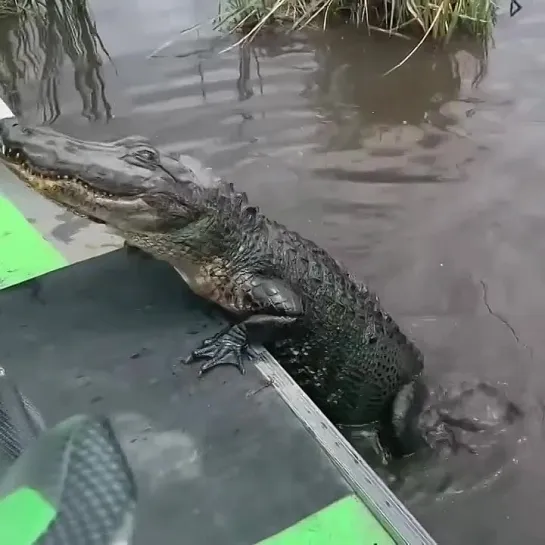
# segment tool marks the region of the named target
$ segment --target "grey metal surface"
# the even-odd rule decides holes
[[[251,364],[245,377],[232,368],[219,369],[199,381],[196,367],[185,367],[174,377],[170,368],[179,356],[185,355],[204,337],[218,330],[224,322],[190,292],[167,265],[120,250],[64,269],[0,292],[0,361],[26,395],[39,407],[49,425],[78,412],[109,413],[136,475],[141,495],[135,531],[135,545],[179,543],[182,537],[193,545],[225,544],[252,545],[352,492],[343,476],[273,388],[265,387],[260,373]]]

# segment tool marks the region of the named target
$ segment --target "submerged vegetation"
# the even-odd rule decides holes
[[[495,20],[497,5],[493,0],[225,0],[221,3],[216,27],[244,34],[241,41],[248,41],[261,30],[277,25],[293,30],[311,26],[325,28],[335,22],[350,22],[357,26],[364,25],[369,29],[380,31],[395,35],[419,37],[423,40],[429,37],[446,41],[456,32],[462,32],[488,41]]]

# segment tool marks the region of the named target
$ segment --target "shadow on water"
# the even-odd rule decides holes
[[[99,36],[88,6],[86,0],[48,0],[45,5],[37,4],[35,12],[26,11],[19,15],[0,21],[0,83],[8,105],[19,116],[22,112],[21,88],[25,82],[35,80],[39,82],[37,107],[42,111],[42,123],[53,123],[61,114],[61,103],[59,95],[59,81],[61,77],[61,69],[67,57],[72,64],[75,88],[81,97],[82,105],[82,115],[88,119],[112,118],[112,109],[105,92],[105,84],[102,72],[102,54],[109,56]]]

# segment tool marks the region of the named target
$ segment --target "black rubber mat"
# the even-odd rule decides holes
[[[89,412],[110,415],[137,477],[140,495],[134,544],[251,545],[287,527],[352,491],[315,441],[272,387],[263,387],[264,379],[250,363],[244,377],[235,368],[221,367],[199,380],[196,367],[185,367],[177,377],[172,374],[172,364],[225,323],[215,310],[190,293],[177,274],[163,263],[121,250],[71,266],[0,292],[0,363],[51,424],[76,413]]]

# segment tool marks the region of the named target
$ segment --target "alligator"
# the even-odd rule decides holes
[[[235,365],[241,373],[253,342],[262,343],[338,429],[360,429],[386,458],[404,456],[452,439],[452,432],[439,416],[440,411],[429,411],[429,389],[423,381],[423,354],[382,307],[380,299],[323,248],[267,217],[230,183],[187,157],[170,154],[153,146],[147,138],[133,136],[105,143],[76,140],[47,127],[24,126],[14,119],[0,121],[1,158],[3,162],[32,188],[54,202],[93,221],[107,224],[123,237],[127,244],[173,266],[195,293],[222,308],[231,317],[230,325],[197,347],[182,363],[201,362],[200,375],[220,365]]]

